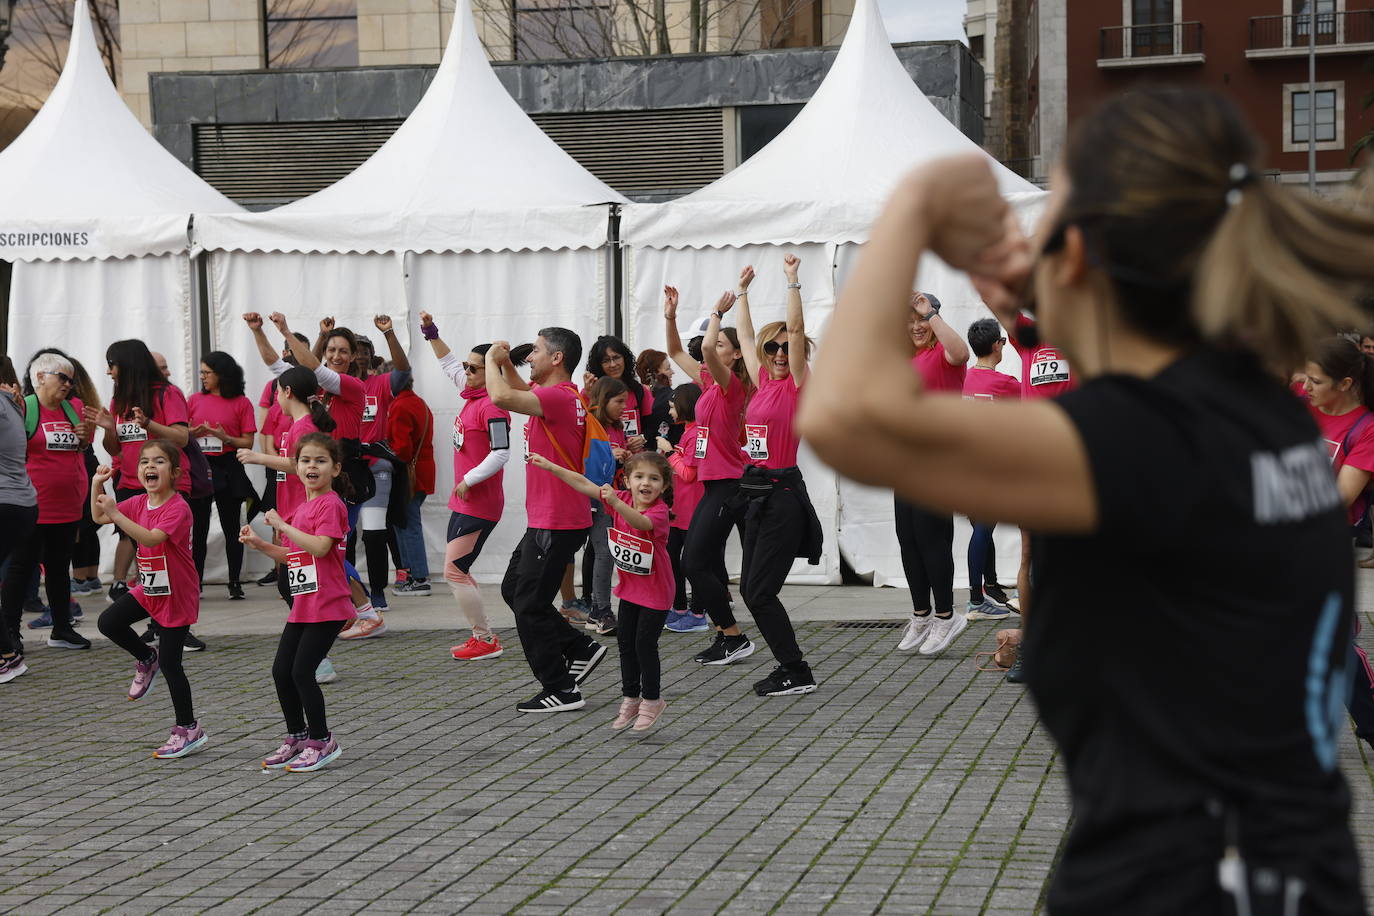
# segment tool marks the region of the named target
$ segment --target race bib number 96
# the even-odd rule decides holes
[[[305,551],[296,551],[288,554],[287,561],[287,570],[289,594],[293,596],[318,592],[318,574],[314,556]]]
[[[648,575],[652,572],[653,562],[653,546],[650,540],[612,528],[607,530],[610,549],[616,567],[623,572],[634,575]]]
[[[167,566],[167,561],[164,555],[137,557],[137,563],[139,578],[144,594],[148,596],[169,596],[172,592]]]

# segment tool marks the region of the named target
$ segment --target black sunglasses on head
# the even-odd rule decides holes
[[[789,350],[789,342],[784,342],[780,343],[776,340],[765,343],[763,348],[765,353],[770,356],[774,355],[780,350],[785,355],[790,355]]]

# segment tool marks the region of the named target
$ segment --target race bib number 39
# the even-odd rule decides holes
[[[127,421],[122,421],[117,424],[117,438],[122,443],[142,441],[146,441],[148,437],[146,430],[136,422],[131,420]]]
[[[705,458],[707,453],[709,429],[705,427],[698,427],[698,436],[696,442],[694,455],[695,459],[700,460]]]
[[[746,449],[748,456],[751,460],[767,460],[769,456],[767,437],[769,428],[765,425],[746,425],[745,429],[746,435]]]
[[[78,437],[68,421],[57,421],[42,424],[47,451],[72,452],[79,450]]]
[[[319,583],[315,557],[306,551],[296,551],[288,554],[287,561],[287,570],[289,594],[293,596],[318,592]]]
[[[1070,378],[1070,370],[1068,362],[1054,350],[1043,350],[1037,352],[1032,360],[1030,385],[1035,386],[1068,382]]]
[[[622,415],[622,421],[623,431],[626,437],[640,436],[640,419],[638,409],[624,408]]]
[[[154,556],[137,556],[137,563],[139,578],[144,594],[148,596],[169,596],[172,592],[167,566],[167,561],[164,555]]]
[[[653,562],[653,548],[652,541],[610,527],[608,535],[610,549],[616,567],[623,572],[634,575],[648,575],[652,572]]]

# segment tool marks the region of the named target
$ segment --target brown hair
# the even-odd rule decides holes
[[[623,471],[628,482],[628,476],[637,465],[648,464],[660,473],[664,482],[664,489],[662,498],[671,508],[673,496],[673,472],[666,458],[657,451],[646,450],[636,453],[625,460]]]
[[[172,469],[172,481],[174,485],[182,471],[182,457],[180,449],[168,440],[160,438],[146,440],[139,450],[139,456],[150,449],[156,449],[162,452],[167,459]]]
[[[1300,364],[1317,340],[1339,328],[1363,324],[1354,302],[1374,284],[1374,259],[1369,256],[1374,235],[1374,213],[1288,189],[1257,177],[1263,163],[1261,146],[1233,103],[1215,92],[1186,88],[1149,88],[1116,95],[1075,126],[1064,154],[1070,187],[1058,226],[1078,225],[1092,261],[1109,276],[1123,317],[1136,330],[1158,340],[1184,345],[1205,341],[1244,346],[1278,365]],[[1052,250],[1058,235],[1056,231],[1045,248]]]
[[[1342,336],[1334,336],[1319,341],[1310,358],[1335,385],[1348,378],[1352,380],[1352,392],[1366,408],[1374,410],[1374,359],[1365,354],[1354,341]]]
[[[651,388],[657,383],[657,370],[668,357],[665,352],[653,349],[647,349],[640,353],[634,364],[634,371],[637,377],[642,384]]]
[[[720,334],[725,336],[737,350],[741,350],[741,356],[734,361],[730,368],[731,372],[743,384],[746,396],[751,396],[756,386],[754,379],[750,377],[746,361],[744,360],[737,330],[733,327],[721,327]]]
[[[308,445],[321,448],[329,455],[333,463],[341,467],[341,471],[334,479],[332,485],[334,491],[345,498],[352,493],[352,487],[347,472],[342,470],[345,460],[343,448],[331,435],[321,432],[311,432],[301,437],[296,443],[291,458],[293,462],[297,461],[302,448]]]
[[[774,321],[766,324],[759,330],[756,341],[756,349],[760,363],[766,366],[769,358],[765,351],[765,345],[774,340],[781,334],[787,331],[787,324],[783,321]],[[804,358],[808,363],[811,359],[814,348],[814,340],[809,336],[805,336]],[[789,339],[789,362],[792,355]]]
[[[628,386],[620,379],[608,376],[601,376],[589,389],[588,396],[590,411],[597,420],[605,426],[614,425],[605,415],[605,408],[608,402],[619,395],[628,393]]]

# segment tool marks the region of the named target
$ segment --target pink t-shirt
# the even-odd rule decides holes
[[[993,369],[974,366],[968,369],[963,389],[963,398],[981,400],[1020,399],[1022,395],[1022,387],[1020,381],[1011,376]]]
[[[279,406],[274,403],[269,408],[264,417],[261,434],[267,437],[276,445],[280,442],[280,434],[289,428],[290,420],[281,410]]]
[[[945,357],[946,351],[944,345],[937,339],[933,345],[917,353],[912,360],[912,364],[920,376],[926,391],[962,393],[966,375],[966,365],[952,366]]]
[[[336,395],[330,394],[326,396],[328,410],[337,425],[332,435],[336,440],[361,439],[362,423],[366,394],[364,383],[353,376],[344,375],[340,377],[340,394]]]
[[[487,458],[491,451],[490,424],[494,421],[504,421],[508,448],[510,413],[492,403],[487,390],[483,389],[463,389],[464,405],[454,424],[452,436],[454,477],[455,485],[469,472]],[[460,499],[455,493],[451,495],[448,505],[451,511],[491,521],[499,521],[504,510],[503,469],[468,489],[466,498]]]
[[[767,370],[761,366],[759,372],[758,389],[747,406],[745,424],[745,451],[750,464],[773,469],[796,467],[799,442],[795,428],[795,417],[799,396],[799,390],[791,374],[781,379],[769,379]]]
[[[146,493],[128,499],[118,504],[119,510],[132,521],[150,530],[160,530],[168,535],[167,541],[152,547],[139,544],[136,555],[139,582],[130,593],[159,625],[169,627],[191,626],[198,620],[200,583],[192,553],[192,514],[189,504],[180,494],[175,494],[159,507],[151,508]]]
[[[674,497],[672,527],[683,530],[688,529],[697,506],[704,493],[704,486],[696,476],[698,461],[694,458],[699,426],[690,422],[680,440],[678,450],[668,458],[674,473],[673,493]],[[685,479],[684,470],[691,475],[691,481]]]
[[[305,487],[298,474],[292,471],[278,471],[272,469],[268,472],[276,474],[276,510],[281,517],[286,518],[300,505],[305,501]],[[293,422],[278,435],[278,447],[279,455],[292,457],[299,440],[309,433],[319,431],[308,413]]]
[[[81,520],[89,488],[84,457],[76,432],[67,414],[61,405],[51,411],[40,404],[38,424],[32,437],[28,438],[26,462],[28,474],[37,493],[40,524],[58,524]],[[78,399],[71,399],[70,404],[78,418],[82,417],[83,405]]]
[[[617,571],[617,583],[612,593],[623,600],[654,610],[671,609],[675,597],[676,582],[667,548],[670,525],[668,505],[661,498],[642,513],[654,524],[651,532],[637,530],[607,504],[605,508],[614,523],[607,533],[612,555]],[[617,498],[633,507],[632,494],[628,491],[617,491]]]
[[[1010,341],[1022,358],[1022,396],[1027,399],[1053,397],[1075,388],[1067,358],[1055,348],[1044,344],[1034,347],[1023,347],[1014,336]],[[1019,331],[1034,327],[1034,322],[1023,315],[1018,317],[1017,326]]]
[[[392,388],[392,372],[370,375],[362,381],[364,388],[364,407],[362,416],[361,441],[367,443],[385,440],[388,429],[388,410],[393,399]]]
[[[651,393],[645,387],[637,385],[632,386],[627,383],[627,394],[626,403],[621,420],[624,437],[642,436],[646,435],[642,427],[646,406],[640,402],[636,392],[641,390],[649,401],[648,408],[652,407]],[[590,388],[583,388],[581,392],[584,399],[590,401]]]
[[[270,379],[266,384],[260,397],[258,403],[259,407],[270,408],[276,405],[276,396],[275,379]]]
[[[1309,402],[1308,408],[1320,431],[1330,457],[1333,473],[1339,474],[1340,470],[1347,465],[1366,471],[1374,472],[1374,415],[1362,406],[1341,415],[1328,415],[1312,407]],[[1362,495],[1354,501],[1348,510],[1348,519],[1352,525],[1357,522],[1367,506],[1367,498]]]
[[[289,593],[294,597],[288,619],[289,623],[312,623],[347,620],[356,616],[344,567],[346,541],[349,529],[347,508],[343,501],[332,489],[314,498],[302,501],[286,519],[288,524],[307,534],[335,538],[335,548],[322,557],[315,557],[292,542],[289,537],[283,537],[282,544],[289,552],[286,566]]]
[[[543,418],[530,417],[525,428],[527,454],[540,454],[553,463],[580,472],[586,433],[585,408],[575,387],[569,381],[557,385],[532,388],[543,410]],[[551,473],[527,464],[526,469],[527,511],[529,528],[557,530],[577,530],[591,527],[590,501],[567,486]],[[562,454],[549,437],[550,430],[561,448]]]
[[[116,432],[121,445],[120,453],[114,467],[119,473],[118,486],[125,489],[141,489],[136,480],[138,458],[143,445],[150,437],[147,430],[137,424],[131,411],[128,415],[116,417]],[[189,423],[189,416],[185,395],[174,385],[168,384],[153,391],[151,421],[166,426]],[[189,492],[191,488],[191,478],[183,449],[181,463],[182,471],[175,488],[180,492]],[[114,406],[112,401],[108,410],[114,415]]]
[[[197,392],[191,396],[188,403],[189,423],[193,427],[203,423],[220,426],[231,436],[237,437],[256,433],[257,429],[253,406],[246,396],[227,399],[221,396]],[[234,453],[234,447],[208,432],[197,440],[203,454],[210,458]]]
[[[698,471],[701,481],[739,478],[746,464],[746,459],[741,440],[747,395],[743,384],[731,373],[725,391],[714,380],[707,367],[703,364],[699,384],[704,389],[695,407],[698,429],[698,437],[693,454],[698,461]]]

